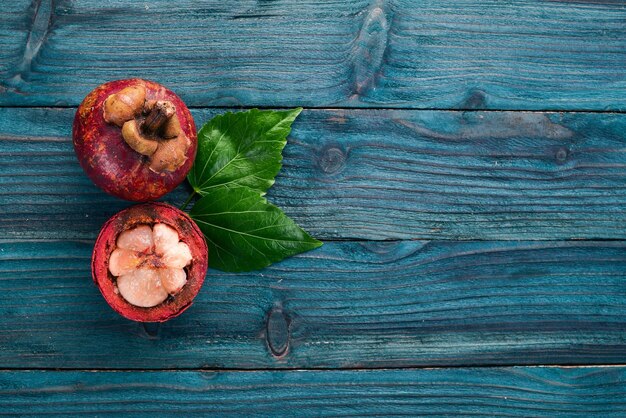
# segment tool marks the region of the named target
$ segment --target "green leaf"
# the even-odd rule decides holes
[[[308,235],[278,208],[270,204],[262,197],[274,182],[274,178],[281,167],[282,153],[293,122],[302,109],[298,108],[287,111],[261,111],[257,109],[238,113],[227,113],[216,117],[202,127],[198,134],[198,153],[188,179],[195,192],[203,196],[194,206],[190,214],[202,230],[208,242],[211,266],[226,271],[248,271],[262,268],[290,256],[318,247],[321,243]],[[183,207],[194,197],[193,193]]]
[[[269,203],[256,191],[246,187],[232,187],[215,188],[209,195],[202,198],[194,205],[190,214],[205,235],[209,248],[209,263],[211,267],[230,272],[248,271],[262,268],[293,255],[319,247],[322,243],[311,237],[277,207]]]
[[[275,177],[281,168],[282,152],[291,129],[291,125],[303,108],[297,108],[292,110],[282,111],[274,111],[253,109],[245,112],[233,113],[229,112],[215,117],[203,126],[198,135],[198,150],[195,162],[187,177],[195,192],[203,196],[220,187],[246,186],[263,194],[273,185]]]

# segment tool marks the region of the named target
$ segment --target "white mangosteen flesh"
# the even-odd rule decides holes
[[[162,222],[152,225],[141,225],[120,233],[116,241],[117,248],[111,253],[109,260],[109,271],[116,279],[118,292],[126,301],[135,306],[147,308],[156,306],[164,302],[170,295],[174,296],[179,293],[188,280],[184,269],[192,262],[192,256],[188,245],[181,241],[176,230]]]

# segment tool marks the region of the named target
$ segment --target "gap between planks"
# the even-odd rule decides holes
[[[442,366],[428,366],[366,367],[285,367],[233,368],[196,368],[192,367],[188,368],[183,367],[175,368],[94,368],[64,367],[60,368],[50,367],[20,367],[0,368],[0,373],[29,371],[56,372],[177,372],[226,372],[230,373],[237,372],[245,373],[266,372],[317,372],[340,371],[364,372],[369,371],[387,371],[404,370],[408,371],[431,370],[464,369],[470,370],[475,369],[497,369],[520,368],[530,369],[547,368],[557,368],[561,369],[572,368],[621,368],[626,367],[626,363],[588,364],[567,364],[502,364],[494,365],[458,364]]]

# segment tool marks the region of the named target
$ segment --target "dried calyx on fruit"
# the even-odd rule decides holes
[[[133,201],[144,201],[155,200],[172,190],[184,180],[194,161],[197,150],[197,140],[195,124],[189,110],[178,96],[160,84],[143,79],[129,79],[110,82],[98,87],[86,96],[76,112],[73,129],[73,140],[76,154],[82,167],[95,184],[114,196]]]
[[[172,102],[165,100],[146,100],[145,87],[140,84],[128,87],[108,96],[104,103],[103,110],[103,118],[108,123],[114,124],[122,128],[122,136],[128,145],[137,152],[150,158],[150,169],[156,172],[169,171],[174,171],[182,165],[187,159],[186,153],[192,143],[182,130],[176,112],[176,108]]]
[[[150,203],[132,207],[116,214],[103,226],[95,245],[92,260],[92,272],[94,280],[106,300],[112,308],[125,317],[136,321],[149,322],[161,322],[176,316],[189,307],[203,283],[207,268],[208,252],[203,236],[196,224],[184,213],[169,205],[158,203]]]

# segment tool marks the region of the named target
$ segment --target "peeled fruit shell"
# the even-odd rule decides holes
[[[161,203],[148,203],[131,207],[116,214],[105,223],[96,241],[92,258],[92,273],[94,281],[107,302],[116,312],[129,319],[142,322],[163,322],[180,314],[189,307],[202,286],[208,266],[208,250],[201,231],[187,214],[169,205]]]

